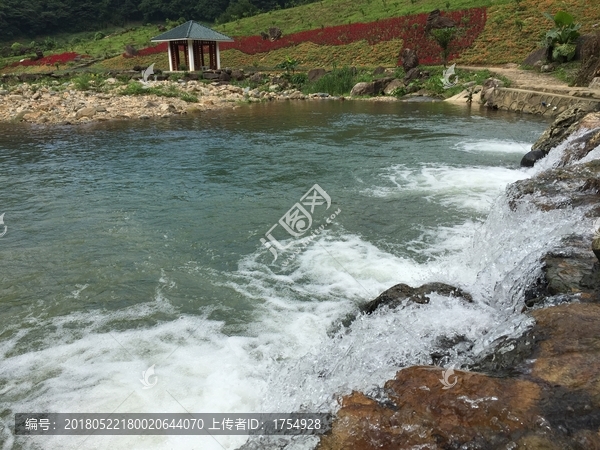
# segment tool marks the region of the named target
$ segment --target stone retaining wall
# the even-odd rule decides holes
[[[496,88],[487,101],[487,106],[493,109],[512,111],[554,117],[571,107],[578,106],[584,109],[592,109],[600,105],[600,90],[597,94],[592,92],[578,92],[579,95],[574,96],[512,88]]]

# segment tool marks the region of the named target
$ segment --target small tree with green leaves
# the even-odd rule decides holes
[[[445,28],[432,29],[430,32],[430,38],[434,39],[441,49],[441,54],[443,62],[444,67],[446,67],[447,61],[450,54],[450,45],[452,41],[456,38],[460,31],[455,27],[447,27]]]
[[[288,56],[284,61],[278,64],[275,68],[280,69],[286,70],[286,74],[294,73],[294,72],[299,64],[299,61],[295,60]]]

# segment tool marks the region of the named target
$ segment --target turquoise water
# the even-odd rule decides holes
[[[0,240],[2,266],[0,296],[0,419],[9,425],[15,412],[182,412],[181,407],[197,412],[258,412],[333,409],[335,393],[354,388],[367,389],[406,364],[429,363],[428,354],[438,337],[462,332],[476,342],[483,331],[511,317],[495,306],[491,285],[472,287],[483,267],[463,256],[476,244],[483,222],[506,184],[531,175],[517,164],[548,123],[538,118],[467,109],[442,103],[323,102],[261,104],[177,120],[103,123],[74,127],[41,128],[3,124],[0,135],[0,208],[8,232]],[[477,304],[467,307],[439,297],[436,315],[423,309],[363,319],[352,326],[358,341],[346,341],[334,332],[339,321],[398,281],[414,285],[439,280],[471,288]],[[279,252],[277,262],[260,240],[316,183],[331,199],[330,209],[315,207],[312,230],[324,224],[324,231],[305,246],[278,226],[277,237],[288,249]],[[91,437],[82,448],[237,448],[243,437],[197,438],[154,437]],[[5,427],[0,437],[6,448],[65,448],[82,445],[75,437],[54,437],[51,441],[15,439]],[[139,375],[154,363],[159,384],[143,391]],[[314,367],[331,375],[310,382]],[[324,219],[339,210],[331,224]]]

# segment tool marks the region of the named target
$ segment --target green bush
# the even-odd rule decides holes
[[[90,81],[91,83],[93,77],[89,74],[88,73],[84,73],[73,79],[72,81],[74,84],[76,89],[80,90],[85,91],[90,89]]]
[[[303,90],[307,93],[325,92],[331,95],[343,95],[349,93],[357,82],[361,81],[355,70],[348,67],[345,67],[340,69],[335,68],[331,71],[315,82],[306,84]]]
[[[575,54],[575,42],[580,36],[579,30],[582,24],[574,23],[573,16],[563,11],[559,11],[553,16],[546,12],[544,16],[555,23],[555,27],[546,33],[544,45],[551,49],[551,56],[554,61],[563,62],[571,60]]]

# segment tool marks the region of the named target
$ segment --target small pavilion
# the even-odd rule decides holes
[[[179,70],[181,63],[180,51],[183,51],[185,62],[186,70],[191,71],[196,71],[209,69],[214,70],[220,69],[220,61],[219,42],[233,42],[232,38],[201,25],[193,21],[189,21],[151,39],[152,42],[168,42],[168,54],[170,71],[175,71]]]

